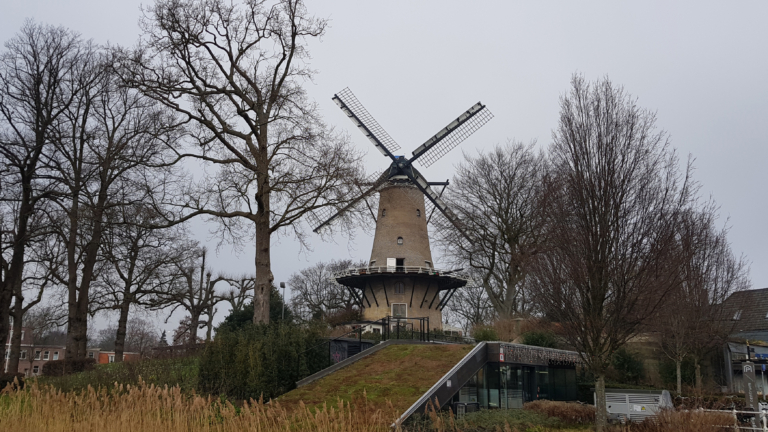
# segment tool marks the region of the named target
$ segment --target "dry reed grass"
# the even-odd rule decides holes
[[[64,431],[93,432],[130,432],[151,431],[174,432],[221,431],[296,431],[341,432],[388,431],[396,413],[390,404],[374,406],[365,399],[353,401],[354,408],[341,400],[335,407],[326,405],[319,409],[313,409],[303,406],[289,412],[278,403],[266,403],[252,400],[238,407],[227,401],[214,398],[183,394],[178,387],[168,388],[141,383],[137,386],[125,386],[117,385],[112,389],[101,388],[97,391],[89,387],[86,391],[65,393],[48,386],[30,385],[24,391],[7,388],[0,394],[0,429],[17,432]]]
[[[622,431],[633,432],[720,432],[734,427],[734,419],[732,415],[727,413],[696,411],[684,411],[664,410],[654,419],[649,419],[640,424],[627,425],[622,428]]]
[[[525,404],[524,409],[540,413],[550,417],[556,417],[565,423],[572,424],[587,424],[594,423],[596,415],[595,407],[591,405],[583,405],[578,403],[568,402],[561,402],[545,400],[537,400]]]

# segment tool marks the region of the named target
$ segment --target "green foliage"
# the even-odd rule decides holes
[[[675,362],[667,358],[666,358],[659,363],[659,373],[664,383],[672,388],[676,385],[676,366]],[[695,385],[695,364],[692,358],[685,358],[681,364],[682,384]]]
[[[259,398],[272,399],[294,388],[295,382],[327,366],[329,359],[328,348],[322,339],[319,330],[286,322],[256,326],[248,323],[239,328],[233,329],[228,325],[220,326],[214,341],[207,344],[200,361],[199,380],[199,391],[208,393],[221,394],[238,399]]]
[[[522,344],[541,347],[552,348],[558,348],[558,343],[556,335],[554,333],[546,331],[531,331],[523,334],[522,337]]]
[[[616,371],[618,380],[623,383],[639,384],[644,375],[644,367],[643,362],[638,353],[627,350],[625,347],[620,347],[614,354],[612,358],[612,368]]]
[[[231,331],[245,328],[245,326],[252,323],[253,319],[253,302],[244,305],[242,309],[234,310],[226,317],[217,329],[217,331],[225,327]],[[270,293],[270,323],[279,323],[283,321],[283,304],[282,297],[277,288],[273,286]],[[286,307],[284,313],[285,317],[284,321],[289,323],[294,321],[294,316],[290,308]]]
[[[472,336],[477,342],[486,341],[495,341],[500,340],[496,331],[493,327],[485,326],[479,326],[473,329]]]
[[[96,366],[96,361],[92,358],[85,358],[81,359],[66,359],[50,361],[43,364],[42,370],[42,374],[46,376],[62,376],[67,374],[83,372],[93,370]]]
[[[39,377],[38,382],[45,384],[49,384],[63,391],[83,391],[89,386],[94,388],[103,387],[112,388],[115,383],[137,385],[141,381],[161,387],[166,385],[170,387],[179,386],[183,392],[190,393],[196,390],[197,386],[198,366],[198,357],[188,357],[186,358],[164,359],[151,359],[134,362],[125,362],[97,365],[94,370],[57,377]]]

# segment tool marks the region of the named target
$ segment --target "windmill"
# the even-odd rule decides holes
[[[427,228],[428,220],[435,208],[466,237],[459,220],[431,186],[447,186],[448,182],[430,182],[412,165],[417,161],[424,167],[430,166],[493,118],[486,106],[478,102],[413,151],[410,159],[394,153],[401,148],[367,111],[349,89],[345,88],[332,99],[384,156],[392,159],[389,167],[375,177],[360,194],[341,209],[329,209],[323,214],[316,215],[315,233],[323,230],[345,213],[354,209],[375,193],[379,193],[378,211],[375,217],[376,227],[370,263],[366,268],[347,270],[334,275],[338,283],[347,287],[363,310],[363,319],[373,321],[388,316],[406,319],[417,317],[429,318],[431,328],[441,328],[442,316],[441,312],[456,289],[465,286],[468,279],[456,271],[442,271],[433,268]],[[425,208],[425,196],[433,209]]]

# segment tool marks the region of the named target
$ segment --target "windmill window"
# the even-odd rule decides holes
[[[382,217],[386,216],[386,209],[383,209],[382,212]]]
[[[404,294],[404,285],[402,282],[399,282],[395,283],[395,294]]]
[[[397,240],[397,244],[399,245],[403,245],[403,239],[402,237],[398,237]]]
[[[392,304],[392,316],[395,317],[406,317],[407,315],[406,308],[407,304]]]
[[[737,310],[734,315],[733,318],[733,320],[740,320],[741,314],[742,314],[742,310]]]
[[[421,213],[420,209],[418,209],[416,210],[417,216],[417,217],[421,217]]]

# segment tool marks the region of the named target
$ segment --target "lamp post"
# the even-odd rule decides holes
[[[286,286],[285,282],[280,282],[280,286],[283,290],[282,301],[282,315],[281,320],[284,321],[285,303],[285,290]]]

